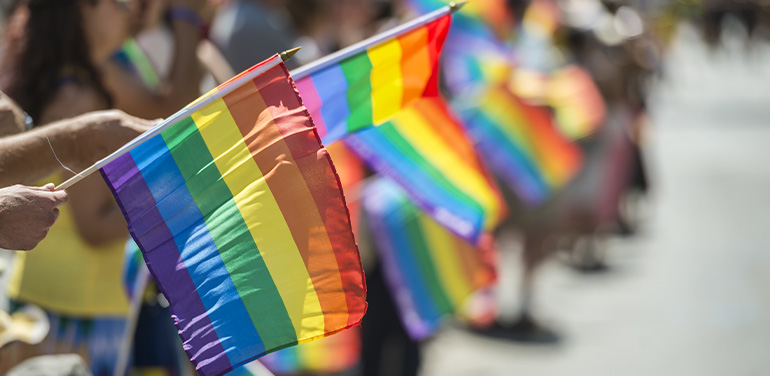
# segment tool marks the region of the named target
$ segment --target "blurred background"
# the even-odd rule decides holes
[[[770,80],[770,49],[762,42],[748,38],[746,28],[734,18],[727,18],[718,49],[706,45],[697,26],[688,22],[679,23],[663,62],[660,75],[654,78],[650,95],[650,127],[645,151],[654,187],[640,214],[640,229],[634,237],[609,236],[606,240],[608,271],[591,274],[579,273],[556,258],[547,263],[538,282],[540,313],[565,336],[557,345],[535,345],[481,338],[457,328],[447,329],[428,345],[423,372],[428,375],[652,375],[765,375],[770,364],[764,350],[770,343],[770,302],[763,288],[768,282],[770,238],[766,210],[770,205],[767,195],[770,173],[764,162],[770,153],[764,145],[770,138],[766,122],[770,112],[767,85]],[[515,274],[519,261],[513,254],[502,259],[501,284],[516,285],[518,278]],[[516,315],[516,300],[505,291],[496,291],[503,309],[510,318]]]
[[[339,360],[325,367],[265,361],[274,374],[323,375],[713,375],[765,375],[770,369],[770,300],[766,291],[770,278],[770,144],[770,4],[759,0],[616,0],[502,1],[472,0],[466,8],[506,9],[512,20],[490,24],[495,46],[483,54],[448,37],[442,69],[442,91],[455,108],[480,92],[478,82],[468,82],[453,73],[458,51],[471,50],[481,62],[505,61],[516,72],[537,72],[536,77],[548,77],[562,67],[576,65],[589,74],[593,90],[571,92],[574,98],[599,93],[602,105],[580,103],[590,111],[602,108],[587,132],[569,138],[586,156],[576,177],[558,187],[540,207],[527,206],[499,173],[495,173],[514,219],[494,231],[496,282],[480,289],[466,305],[467,313],[448,314],[434,333],[415,339],[398,319],[403,316],[386,281],[370,281],[370,307],[360,334],[326,345],[325,356]],[[272,54],[301,44],[303,50],[287,64],[293,69],[443,5],[444,1],[352,0],[219,0],[213,1],[93,0],[123,4],[133,19],[126,36],[138,45],[158,78],[153,90],[183,104]],[[195,51],[181,52],[179,30],[171,26],[170,8],[193,8],[206,26]],[[503,79],[517,95],[556,114],[559,106],[537,96],[541,78],[532,81],[507,71]],[[366,212],[358,236],[367,275],[383,279],[377,260],[378,246],[366,229]],[[202,68],[188,79],[200,90],[178,94],[174,74],[181,58],[198,59]],[[9,303],[5,288],[14,267],[14,253],[4,251],[0,260],[0,308],[11,311],[18,298]],[[2,0],[5,42],[19,1]],[[372,181],[359,176],[345,189],[350,203],[357,206],[360,187]],[[144,302],[165,313],[168,305],[155,290]],[[550,10],[525,18],[527,10],[535,4]],[[192,374],[187,364],[164,374]],[[174,112],[160,109],[144,117],[167,116]],[[29,0],[20,4],[54,2],[91,0]],[[379,172],[361,165],[368,177]],[[135,69],[149,88],[154,84]]]

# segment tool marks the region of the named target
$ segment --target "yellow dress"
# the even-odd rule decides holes
[[[68,205],[64,205],[60,210],[60,218],[51,228],[48,235],[33,251],[18,253],[8,287],[8,296],[20,303],[32,303],[58,315],[81,317],[127,316],[129,306],[122,280],[125,240],[116,241],[105,246],[94,247],[85,242],[79,234]]]

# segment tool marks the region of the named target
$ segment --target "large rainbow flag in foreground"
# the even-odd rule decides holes
[[[470,134],[493,171],[514,191],[522,202],[529,205],[537,205],[548,199],[551,193],[561,188],[569,182],[582,165],[582,155],[578,147],[570,140],[563,136],[557,128],[550,113],[547,108],[527,103],[512,93],[508,87],[503,85],[493,88],[483,96],[479,106],[464,111],[463,116],[469,129]]]
[[[323,337],[359,323],[366,309],[363,273],[340,184],[332,164],[278,54],[241,75],[172,117],[180,120],[164,130],[120,156],[101,170],[126,218],[130,232],[140,248],[152,274],[168,300],[186,352],[201,375],[219,375],[271,351]]]
[[[435,220],[469,242],[476,243],[482,234],[493,231],[506,213],[505,205],[497,188],[475,150],[462,125],[452,114],[441,97],[420,99],[386,123],[376,127],[369,128],[346,137],[345,143],[375,171],[394,180],[407,192],[411,199]]]
[[[438,17],[419,24],[414,28],[376,43],[376,38],[382,38],[382,35],[371,38],[310,65],[291,71],[299,91],[317,126],[324,143],[329,144],[352,132],[383,123],[414,101],[424,96],[438,96],[438,76],[437,63],[451,20],[451,15],[448,9],[435,13]]]
[[[490,284],[494,279],[494,269],[488,256],[491,252],[473,246],[452,234],[418,209],[395,183],[383,178],[370,183],[364,189],[363,204],[383,268],[385,278],[390,287],[404,325],[409,335],[416,340],[423,339],[435,332],[443,321],[462,310],[463,305],[473,292]]]

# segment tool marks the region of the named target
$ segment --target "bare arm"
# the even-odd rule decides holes
[[[0,138],[0,187],[21,183],[31,183],[61,170],[60,165],[55,159],[46,138],[50,139],[52,145],[58,156],[65,165],[78,171],[82,170],[104,157],[151,127],[155,122],[139,119],[116,110],[109,110],[90,113],[44,126],[16,135]]]
[[[124,219],[108,188],[97,173],[66,189],[70,199],[69,206],[78,231],[82,238],[93,246],[99,246],[109,242],[127,237]],[[45,108],[40,120],[45,123],[96,110],[105,108],[107,104],[101,94],[89,87],[76,84],[61,86],[52,102]],[[66,178],[70,173],[65,173]]]
[[[114,97],[116,107],[130,114],[146,118],[154,118],[167,117],[180,109],[199,96],[199,87],[204,71],[197,58],[197,50],[201,37],[198,27],[185,20],[174,20],[171,25],[174,36],[174,57],[168,81],[159,92],[152,91],[115,62],[107,62],[103,70],[104,84]],[[204,2],[197,0],[176,0],[182,6],[199,12]]]
[[[25,130],[26,126],[26,118],[21,108],[3,93],[0,92],[0,137],[19,133]]]

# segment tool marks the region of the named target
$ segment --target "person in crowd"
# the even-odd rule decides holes
[[[289,14],[286,10],[287,0],[230,0],[222,6],[213,20],[210,38],[223,54],[235,72],[241,72],[260,62],[276,53],[295,47],[294,43],[297,38],[295,29],[292,24]],[[297,63],[288,60],[287,66],[292,67]],[[271,36],[266,39],[265,35]]]
[[[11,18],[7,33],[6,48],[0,70],[0,87],[28,113],[37,126],[89,112],[117,107],[133,115],[149,118],[168,116],[197,97],[202,70],[194,57],[197,44],[202,36],[200,11],[204,1],[190,0],[169,1],[168,17],[176,38],[174,59],[169,85],[156,92],[150,90],[111,59],[127,38],[130,29],[131,3],[114,0],[24,0]],[[33,252],[19,254],[8,287],[13,309],[24,304],[37,304],[48,311],[52,325],[51,332],[42,344],[21,353],[21,358],[30,355],[59,352],[79,353],[86,360],[95,375],[113,373],[124,332],[128,303],[120,280],[124,245],[128,235],[122,213],[99,175],[91,175],[67,190],[71,204],[62,208],[59,221]],[[57,184],[73,175],[66,173],[46,179]]]
[[[124,318],[128,311],[128,302],[121,288],[120,276],[122,257],[122,246],[128,235],[122,215],[111,194],[98,175],[91,175],[68,190],[70,205],[62,207],[59,221],[50,230],[47,237],[31,252],[17,255],[10,277],[7,291],[13,311],[27,304],[39,305],[48,312],[51,328],[44,342],[34,346],[21,345],[14,363],[32,356],[59,353],[75,353],[80,355],[96,375],[111,375],[124,329]],[[0,69],[0,84],[3,90],[29,114],[36,126],[94,111],[110,109],[115,100],[105,86],[100,69],[127,36],[129,11],[125,4],[110,0],[67,0],[63,1],[29,0],[20,4],[10,21],[6,36],[6,50]],[[65,172],[44,179],[58,185],[74,174]]]
[[[155,122],[136,118],[119,111],[111,110],[91,113],[39,127],[31,131],[0,138],[0,172],[0,222],[0,248],[15,250],[28,250],[34,248],[47,234],[49,228],[58,215],[58,207],[68,199],[65,191],[54,191],[52,184],[42,187],[21,186],[15,183],[31,183],[61,170],[61,166],[51,151],[51,147],[59,151],[58,156],[64,164],[80,169],[87,167],[150,128]],[[3,96],[0,102],[0,129],[23,129],[24,121],[18,117],[8,116],[5,112],[21,112],[15,104]],[[0,362],[0,375],[16,364],[16,359],[0,356],[4,361]],[[15,355],[14,351],[4,349],[2,351]],[[10,344],[12,349],[17,344]]]
[[[212,8],[207,0],[174,0],[158,1],[138,0],[132,3],[128,34],[121,37],[121,44],[126,41],[126,37],[161,27],[160,23],[165,19],[167,28],[173,40],[171,53],[164,53],[165,45],[156,45],[156,53],[166,55],[166,59],[156,59],[148,55],[158,75],[164,74],[158,86],[150,87],[140,78],[114,58],[109,58],[100,63],[99,68],[103,77],[103,83],[113,100],[112,106],[135,116],[150,119],[168,117],[197,98],[200,92],[200,83],[204,73],[204,69],[198,58],[198,48],[208,33],[208,26],[213,15]],[[113,49],[110,54],[114,53],[117,49]]]

